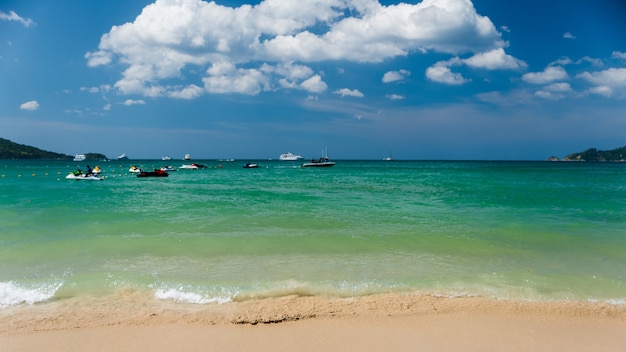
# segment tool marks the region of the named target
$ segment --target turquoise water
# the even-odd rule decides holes
[[[140,290],[159,299],[198,303],[219,302],[291,295],[355,296],[386,292],[425,292],[449,296],[474,295],[512,299],[549,300],[597,300],[626,305],[626,163],[383,161],[338,161],[334,168],[302,169],[297,162],[259,161],[260,169],[242,169],[245,162],[196,161],[210,166],[203,170],[178,170],[166,178],[138,178],[127,171],[132,164],[148,168],[163,166],[161,161],[100,162],[105,181],[67,181],[64,175],[87,163],[1,160],[0,171],[0,307],[89,295],[105,295],[128,289]]]

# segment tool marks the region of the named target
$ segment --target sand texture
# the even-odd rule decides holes
[[[430,295],[386,294],[355,298],[290,297],[257,299],[221,304],[194,305],[155,300],[133,291],[127,291],[114,296],[102,298],[73,298],[29,306],[12,307],[0,309],[0,351],[302,351],[626,351],[626,306],[601,303],[575,302],[536,302],[497,300],[474,297],[443,298]]]

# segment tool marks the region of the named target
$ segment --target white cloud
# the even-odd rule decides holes
[[[522,77],[523,80],[529,83],[536,84],[545,84],[550,83],[556,81],[567,79],[568,75],[566,71],[560,66],[548,66],[541,72],[532,72],[524,74]]]
[[[588,56],[584,56],[584,57],[576,61],[578,62],[575,63],[580,64],[584,62],[587,62],[593,65],[594,66],[599,66],[597,67],[603,66],[603,62],[601,59],[593,58],[592,58]]]
[[[20,105],[20,109],[22,110],[26,110],[33,111],[38,109],[40,105],[39,104],[37,101],[33,100],[24,103]]]
[[[328,88],[325,82],[324,83],[319,75],[315,75],[301,83],[300,86],[307,91],[311,93],[322,93]]]
[[[401,95],[395,94],[389,94],[391,95],[386,95],[387,98],[391,100],[400,100],[405,99],[405,97]]]
[[[536,92],[534,95],[545,99],[556,100],[566,98],[566,94],[572,92],[572,89],[569,83],[564,83],[555,83],[551,84]]]
[[[358,90],[357,89],[351,90],[347,88],[343,88],[333,92],[333,94],[337,94],[342,96],[341,97],[349,96],[353,97],[357,97],[361,98],[364,97],[363,93],[362,93]]]
[[[137,105],[141,105],[145,104],[145,102],[144,100],[140,100],[126,99],[123,104],[127,106]]]
[[[550,91],[553,92],[569,92],[573,91],[569,83],[565,83],[561,82],[562,83],[554,83],[545,87],[544,90]]]
[[[566,39],[576,39],[576,37],[572,34],[569,32],[567,32],[563,34],[563,38]]]
[[[573,63],[573,62],[570,58],[566,57],[561,57],[561,58],[554,61],[549,64],[548,66],[556,66],[554,65],[563,66],[568,65]]]
[[[612,58],[616,58],[624,60],[626,60],[626,53],[624,52],[617,51],[613,51],[611,56]]]
[[[470,80],[464,78],[461,74],[457,73],[453,73],[449,68],[443,65],[434,65],[436,66],[429,67],[426,71],[426,77],[431,80],[437,82],[452,85],[460,85],[470,81]]]
[[[610,68],[605,70],[593,72],[583,72],[575,77],[585,80],[595,86],[588,90],[589,93],[602,95],[607,97],[614,96],[621,98],[626,97],[626,68]]]
[[[523,61],[517,59],[510,55],[506,54],[502,48],[497,48],[490,51],[478,53],[467,59],[463,60],[468,66],[476,68],[482,68],[491,70],[500,69],[504,69],[521,70],[526,68],[527,64]]]
[[[192,84],[177,91],[172,91],[168,92],[168,96],[173,97],[171,98],[188,99],[193,99],[203,94],[204,92],[203,88],[200,87]]]
[[[382,80],[383,83],[387,83],[404,80],[406,77],[410,76],[410,71],[402,69],[403,70],[393,71],[389,71],[384,74]]]
[[[591,73],[589,72],[584,72],[576,76],[598,86],[604,86],[616,88],[626,87],[626,68],[612,68],[605,70]]]
[[[227,93],[256,94],[272,87],[294,88],[298,86],[312,92],[323,91],[322,80],[299,63],[335,60],[357,62],[380,62],[393,57],[432,52],[456,55],[463,53],[490,53],[507,45],[489,18],[478,14],[470,0],[425,0],[415,4],[404,3],[384,5],[375,0],[264,0],[257,4],[231,7],[200,0],[158,0],[145,7],[133,21],[116,26],[102,36],[97,50],[84,54],[89,67],[108,65],[125,67],[121,79],[113,85],[123,94],[141,94],[145,96],[181,96],[180,86],[190,86],[182,81],[191,79],[192,72],[203,72],[203,76],[195,78],[203,81],[205,91],[212,93]],[[490,58],[478,56],[467,63],[486,68],[514,66],[516,61],[501,50]],[[211,72],[216,63],[227,63],[233,67],[228,75]],[[191,96],[198,96],[196,88],[185,91]],[[275,68],[268,71],[261,69],[264,64]]]
[[[31,19],[25,18],[20,17],[18,14],[13,11],[11,11],[7,13],[0,11],[0,21],[15,21],[20,23],[26,27],[31,27],[29,26],[34,25],[34,23]]]
[[[606,86],[597,86],[589,89],[588,92],[592,94],[602,95],[603,96],[608,97],[612,96],[613,92],[613,88]]]

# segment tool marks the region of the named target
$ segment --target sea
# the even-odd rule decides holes
[[[293,295],[335,297],[355,297],[386,293],[414,292],[452,297],[479,296],[500,299],[540,301],[587,301],[626,305],[626,163],[518,161],[388,161],[335,160],[334,168],[300,168],[300,163],[274,160],[192,160],[208,167],[196,170],[179,169],[162,178],[140,178],[128,171],[133,164],[148,171],[166,164],[160,160],[66,161],[0,160],[0,308],[39,304],[85,296],[108,296],[127,289],[143,293],[152,299],[189,304],[214,304]],[[88,164],[102,168],[102,181],[70,180],[64,176],[79,168],[85,170]],[[259,163],[259,169],[242,168],[247,162]],[[176,168],[189,161],[167,161]]]

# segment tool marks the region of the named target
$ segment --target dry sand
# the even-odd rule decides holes
[[[481,298],[443,298],[430,295],[388,294],[356,298],[287,297],[249,300],[224,304],[194,305],[153,300],[136,292],[128,291],[114,297],[70,299],[30,306],[4,308],[0,310],[0,351],[293,351],[626,351],[626,306],[601,303],[512,301]]]

